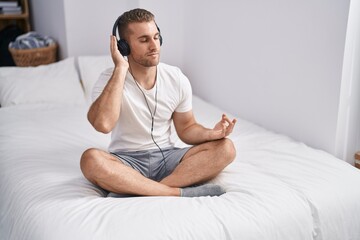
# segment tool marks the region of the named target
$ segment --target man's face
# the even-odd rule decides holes
[[[150,67],[158,65],[160,57],[160,39],[159,41],[160,34],[154,21],[149,21],[151,22],[131,23],[128,26],[129,32],[128,39],[128,43],[130,46],[131,51],[129,56],[137,63],[145,67]]]

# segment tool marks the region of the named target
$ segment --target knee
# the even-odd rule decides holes
[[[221,143],[222,153],[223,151],[224,157],[224,161],[226,161],[228,165],[229,164],[235,159],[236,155],[236,149],[232,141],[233,140],[227,139],[229,138],[224,138]]]
[[[87,149],[82,155],[80,161],[80,166],[81,170],[86,178],[91,181],[92,181],[92,176],[95,171],[96,173],[95,169],[97,169],[101,163],[100,164],[101,158],[99,152],[100,151],[94,148],[89,148],[91,149]]]

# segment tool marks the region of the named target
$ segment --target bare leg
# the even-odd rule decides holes
[[[135,170],[122,163],[114,156],[104,151],[97,149],[88,149],[82,154],[80,165],[81,165],[81,169],[85,177],[91,182],[111,192],[123,194],[130,194],[148,196],[180,196],[180,189],[178,188],[170,187],[152,180],[145,177]]]
[[[210,180],[216,176],[228,165],[235,159],[236,151],[232,142],[230,139],[225,138],[220,140],[209,142],[192,147],[184,156],[181,162],[175,169],[172,174],[171,174],[160,182],[168,186],[180,188],[196,184],[203,183]]]
[[[186,153],[181,162],[176,168],[172,174],[165,178],[160,183],[145,177],[135,170],[123,164],[114,156],[104,151],[97,149],[89,149],[84,152],[81,158],[81,169],[85,177],[91,182],[111,192],[122,194],[130,194],[148,196],[180,196],[180,188],[208,181],[218,175],[226,166],[232,162],[235,157],[235,149],[230,139],[223,139],[221,140],[206,143],[193,147]]]

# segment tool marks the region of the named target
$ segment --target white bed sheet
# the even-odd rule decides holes
[[[338,240],[360,240],[360,171],[324,152],[310,148],[286,137],[265,130],[255,125],[240,119],[231,137],[235,144],[237,151],[236,160],[221,173],[213,182],[222,184],[228,192],[220,197],[183,198],[171,197],[145,197],[105,198],[102,191],[88,182],[83,176],[79,168],[79,160],[83,151],[91,146],[106,149],[109,142],[109,135],[98,134],[86,120],[87,106],[76,106],[43,105],[22,105],[0,109],[0,239],[34,239],[39,240],[68,239],[230,239],[305,240],[309,239]],[[211,128],[220,118],[222,111],[194,96],[194,111],[198,121]],[[183,145],[179,140],[176,145]]]

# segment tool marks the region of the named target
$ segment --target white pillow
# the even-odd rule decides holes
[[[43,65],[35,67],[0,67],[0,103],[1,107],[5,107],[22,104],[47,103],[74,104],[84,103],[84,95],[75,65],[74,58],[69,58],[58,62],[47,65]]]
[[[78,61],[81,79],[84,89],[85,93],[85,97],[88,103],[92,103],[91,96],[93,87],[99,78],[100,74],[105,70],[109,68],[114,66],[112,59],[110,55],[105,55],[103,56],[82,56],[78,57]]]

